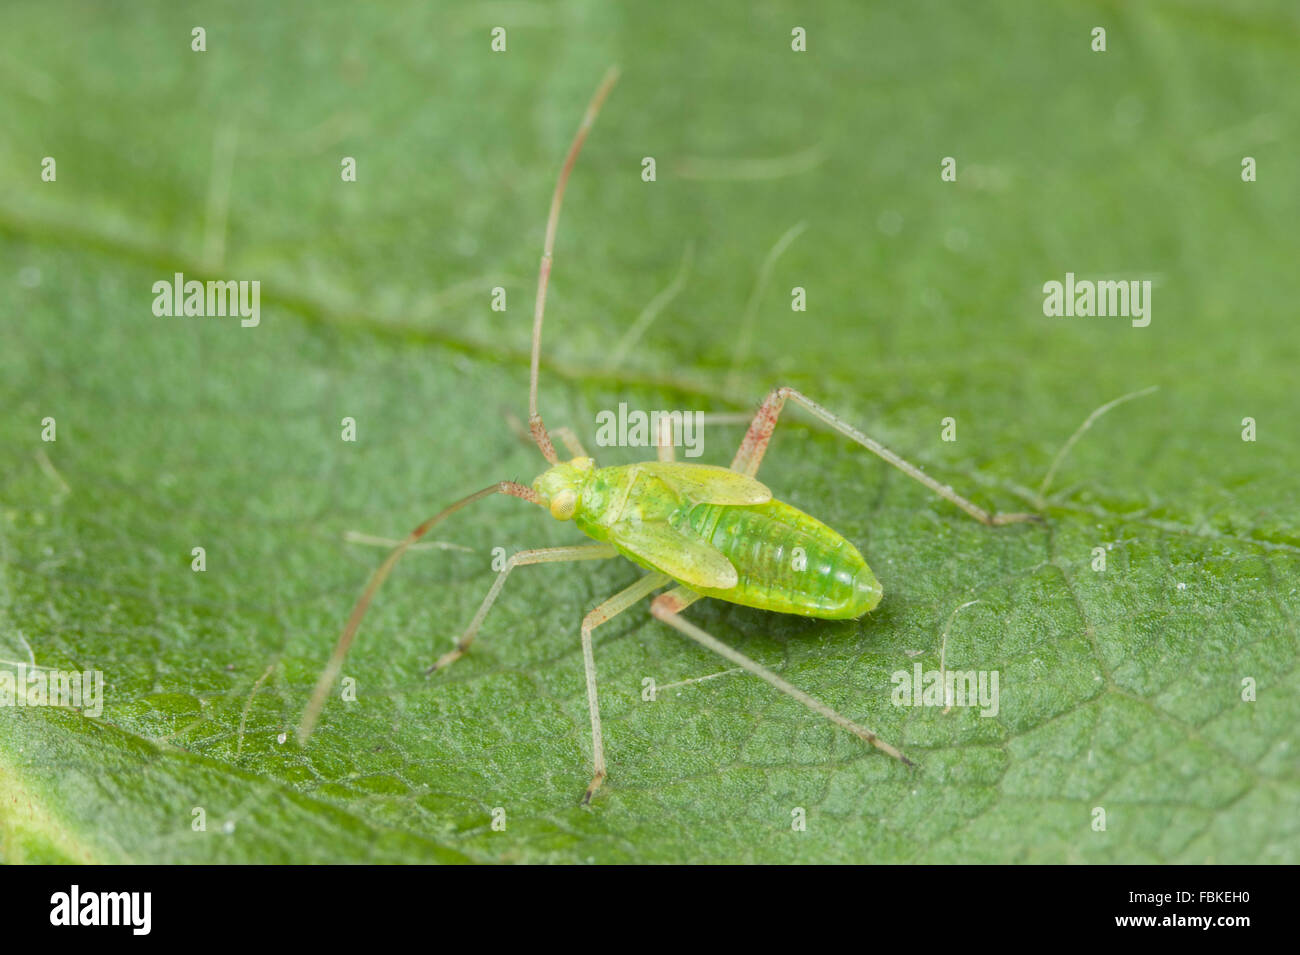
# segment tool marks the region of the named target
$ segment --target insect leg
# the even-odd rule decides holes
[[[700,595],[684,587],[678,587],[654,599],[651,608],[652,615],[710,650],[765,681],[810,709],[850,732],[884,752],[910,766],[915,765],[891,745],[885,742],[872,732],[846,718],[830,707],[789,683],[770,670],[714,637],[681,616],[681,611],[699,599]]]
[[[489,590],[477,612],[453,649],[442,655],[426,672],[432,673],[449,665],[459,659],[468,650],[489,611],[497,599],[509,574],[516,566],[552,562],[570,562],[611,558],[619,554],[615,547],[605,544],[593,544],[520,551],[510,557]]]
[[[675,462],[675,449],[673,441],[673,432],[672,423],[668,416],[663,416],[659,418],[657,431],[655,436],[658,460],[662,462]]]
[[[503,481],[489,486],[456,502],[418,526],[395,548],[375,572],[354,606],[335,648],[314,689],[297,731],[298,741],[303,744],[309,738],[331,688],[340,673],[344,660],[373,596],[397,562],[409,548],[443,520],[472,503],[494,494],[502,493],[533,503],[540,503],[536,494],[529,488],[511,481]]]
[[[581,628],[581,634],[589,709],[591,719],[593,750],[593,778],[584,795],[582,803],[587,804],[606,777],[606,767],[604,758],[602,734],[597,695],[597,683],[592,642],[592,630],[625,610],[671,580],[666,574],[652,572],[598,606],[585,616]]]
[[[573,457],[591,457],[584,448],[575,432],[570,428],[566,426],[562,426],[553,429],[553,433],[559,438]]]
[[[951,487],[936,480],[820,405],[790,387],[778,387],[768,395],[753,420],[731,465],[732,469],[751,477],[757,473],[780,414],[787,399],[793,400],[832,428],[859,444],[984,524],[995,525],[1042,520],[1038,515],[1026,513],[991,513],[958,494]]]
[[[369,534],[359,531],[346,531],[343,535],[344,540],[349,543],[387,548],[391,549],[400,545],[402,541]],[[407,549],[411,551],[442,550],[454,550],[472,553],[474,549],[447,541],[436,540],[423,542],[412,545]]]

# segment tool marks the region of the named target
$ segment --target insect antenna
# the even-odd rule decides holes
[[[562,201],[567,182],[586,137],[594,123],[603,103],[619,76],[618,67],[611,67],[606,73],[592,98],[567,154],[553,194],[547,223],[535,304],[530,374],[529,426],[533,439],[549,463],[556,464],[560,460],[538,410],[538,385],[541,337],[547,287],[552,265],[552,255]]]
[[[297,739],[303,744],[310,737],[329,693],[341,670],[345,658],[374,595],[407,549],[447,517],[476,501],[496,493],[503,493],[539,504],[539,498],[531,489],[513,481],[505,481],[487,487],[458,501],[414,529],[374,573],[355,605],[333,652],[314,689],[297,731]],[[553,194],[547,223],[535,305],[530,373],[529,429],[533,439],[550,464],[557,464],[559,459],[538,409],[538,383],[541,334],[546,294],[553,256],[553,249],[564,191],[580,150],[603,104],[619,75],[618,68],[610,68],[596,90],[568,151]]]
[[[298,743],[305,743],[311,734],[331,689],[341,671],[343,663],[373,597],[396,563],[410,547],[437,525],[456,512],[479,500],[497,493],[505,494],[538,504],[540,499],[530,488],[511,481],[503,481],[492,485],[459,500],[419,525],[392,551],[381,566],[376,570],[354,606],[333,652],[314,689],[297,731]]]

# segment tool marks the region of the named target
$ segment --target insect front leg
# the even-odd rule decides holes
[[[1040,521],[1042,517],[1028,513],[990,513],[954,491],[951,486],[939,482],[828,410],[791,387],[778,387],[768,395],[753,420],[731,465],[732,469],[750,477],[756,475],[786,400],[793,400],[832,428],[864,447],[935,493],[986,525],[998,525],[1028,521]]]
[[[572,457],[590,457],[575,432],[567,426],[563,426],[553,429],[553,433],[561,440]]]
[[[509,574],[516,566],[543,563],[605,559],[617,556],[618,552],[613,546],[606,544],[593,544],[520,551],[511,555],[493,583],[477,612],[453,649],[442,655],[426,672],[430,674],[449,665],[459,659],[469,648],[489,611],[497,599]]]
[[[594,629],[628,608],[671,580],[667,575],[655,572],[647,575],[632,585],[602,603],[585,616],[581,628],[581,636],[593,745],[593,778],[584,795],[582,803],[587,804],[606,777],[606,768],[597,694],[597,683],[592,640],[592,633]]]
[[[502,481],[462,498],[419,525],[394,549],[376,571],[356,602],[332,653],[316,684],[300,722],[297,733],[299,742],[305,744],[309,738],[324,706],[329,692],[340,673],[345,659],[373,597],[398,561],[434,527],[453,514],[478,501],[495,494],[504,494],[535,504],[540,504],[540,499],[531,489],[512,481]]]
[[[884,752],[910,766],[914,764],[899,752],[896,748],[880,739],[876,734],[843,716],[832,708],[789,683],[770,670],[719,640],[681,616],[681,611],[700,599],[700,595],[684,587],[677,587],[655,599],[651,606],[652,615],[703,646],[765,681],[810,709],[850,732]]]

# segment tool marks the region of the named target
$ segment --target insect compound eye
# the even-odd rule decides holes
[[[563,521],[570,519],[574,516],[578,503],[578,496],[573,490],[567,489],[561,491],[550,500],[550,513],[555,519]]]

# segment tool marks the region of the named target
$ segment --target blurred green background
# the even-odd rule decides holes
[[[0,709],[0,857],[7,861],[1300,861],[1296,618],[1300,595],[1296,325],[1300,16],[1294,3],[596,3],[103,3],[9,2],[0,59],[0,323],[0,659],[105,672],[105,713]],[[857,623],[810,622],[705,602],[689,612],[702,626],[899,745],[921,765],[910,773],[748,677],[723,676],[640,701],[643,677],[668,685],[728,669],[637,608],[596,632],[610,780],[591,808],[578,807],[591,758],[577,625],[583,613],[636,576],[625,562],[520,569],[466,660],[430,681],[421,672],[466,624],[491,581],[490,552],[572,542],[574,531],[513,500],[490,500],[440,528],[440,538],[473,550],[414,553],[378,598],[347,668],[360,700],[332,703],[306,749],[291,730],[352,602],[383,550],[344,539],[349,531],[394,538],[452,500],[502,477],[529,481],[544,462],[512,433],[506,414],[526,415],[528,325],[547,202],[564,151],[595,83],[613,62],[625,71],[578,162],[559,231],[541,395],[548,423],[573,425],[590,443],[596,412],[616,405],[749,412],[772,384],[792,383],[986,506],[1019,510],[1071,433],[1101,403],[1152,384],[1160,390],[1103,416],[1061,463],[1041,527],[983,528],[854,446],[789,411],[762,474],[779,496],[827,521],[861,548],[886,588],[880,609]],[[1000,714],[892,707],[890,673],[937,665],[945,628],[947,667],[1001,672]],[[1153,280],[1153,322],[1043,317],[1041,285],[1065,275]],[[179,271],[189,278],[260,279],[262,323],[154,317],[152,284]],[[619,366],[610,353],[643,308],[683,272],[681,289]],[[726,464],[742,428],[709,429],[704,461]],[[781,236],[806,222],[756,291],[760,269]],[[507,53],[489,51],[491,27],[507,27]],[[791,287],[807,288],[808,312],[790,312]],[[609,448],[600,463],[635,461],[642,452]],[[357,157],[358,182],[341,182],[341,157]],[[943,156],[957,158],[958,182],[939,180]],[[340,441],[341,418],[357,419],[358,442]],[[790,51],[792,27],[807,29],[807,53]],[[492,287],[507,288],[507,312],[490,310]],[[1241,181],[1242,157],[1257,159],[1258,182]],[[641,181],[642,157],[656,157],[657,182]],[[44,156],[57,159],[57,182],[40,181]],[[206,548],[207,571],[191,572],[192,547]],[[959,440],[940,441],[940,420],[952,416]],[[57,419],[57,442],[40,441],[44,417]],[[207,52],[191,51],[192,27],[205,27]],[[1107,52],[1091,51],[1093,27],[1107,29]]]

